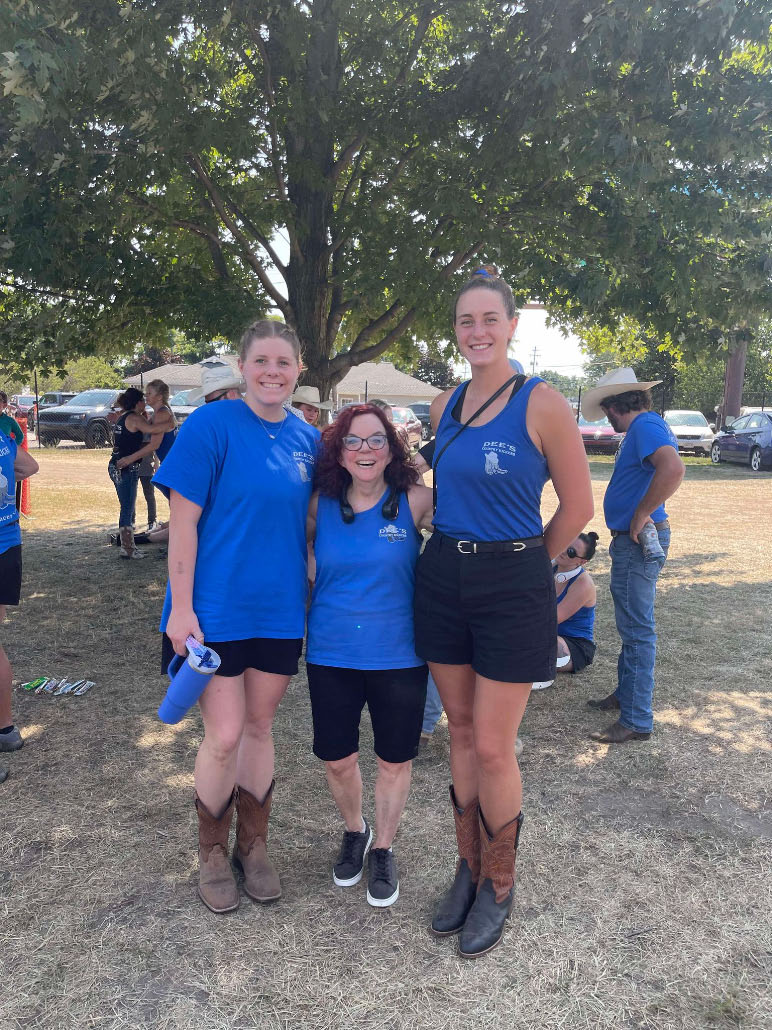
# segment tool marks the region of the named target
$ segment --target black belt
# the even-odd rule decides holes
[[[516,540],[494,541],[481,541],[459,540],[436,531],[432,539],[436,539],[440,547],[447,546],[455,547],[461,555],[472,555],[488,553],[516,553],[529,548],[540,547],[544,544],[543,536],[537,536]]]
[[[669,520],[666,519],[654,524],[656,530],[658,531],[670,528]],[[622,535],[629,535],[629,530],[619,530],[611,529],[610,532],[612,538]]]

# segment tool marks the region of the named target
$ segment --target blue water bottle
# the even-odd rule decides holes
[[[171,681],[164,699],[158,709],[158,718],[166,724],[176,724],[184,717],[192,706],[196,703],[220,665],[220,658],[212,649],[201,644],[190,635],[186,640],[188,651],[187,659],[176,654],[169,665],[167,672]]]

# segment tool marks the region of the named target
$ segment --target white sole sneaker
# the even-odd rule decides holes
[[[548,681],[537,681],[532,684],[532,690],[540,690],[548,688],[554,684],[554,680],[550,680]]]
[[[395,891],[389,898],[383,899],[379,899],[373,898],[368,889],[367,896],[367,901],[371,906],[380,908],[385,907],[389,907],[397,901],[399,896],[399,883],[398,883]]]
[[[357,874],[353,877],[345,879],[337,877],[333,868],[333,880],[336,885],[342,887],[348,887],[356,885],[361,881],[366,863],[367,863],[367,857],[373,841],[373,830],[369,823],[366,823],[368,832],[368,837],[362,859],[362,866]]]

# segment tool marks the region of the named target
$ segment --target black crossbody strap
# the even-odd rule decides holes
[[[513,376],[508,380],[475,411],[443,447],[435,457],[433,465],[433,510],[436,514],[437,500],[437,468],[440,459],[446,450],[471,423],[476,419],[509,387],[515,384],[512,393],[513,398],[526,381],[526,376],[521,373]]]

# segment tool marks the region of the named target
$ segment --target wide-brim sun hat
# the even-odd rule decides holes
[[[581,400],[581,413],[587,421],[594,422],[603,418],[605,414],[599,404],[602,400],[636,390],[643,391],[660,384],[662,380],[643,382],[638,381],[634,369],[627,367],[608,371],[594,386],[583,392]]]
[[[201,380],[201,387],[190,392],[187,399],[189,404],[193,404],[202,398],[215,391],[236,388],[242,388],[244,384],[243,378],[226,363],[210,366],[203,369]]]
[[[321,410],[331,410],[333,405],[330,401],[321,402],[320,393],[318,387],[308,386],[300,386],[296,390],[291,399],[292,404],[297,404],[301,403],[308,404]]]

